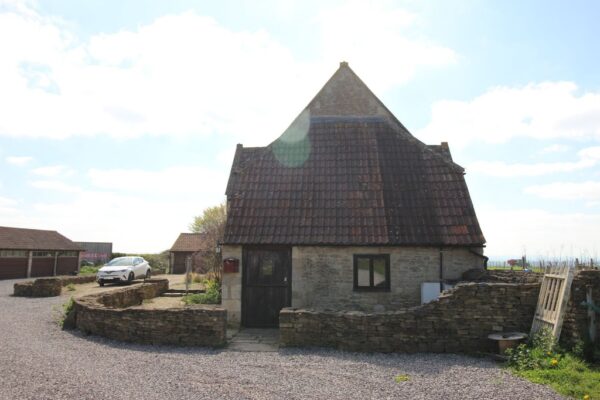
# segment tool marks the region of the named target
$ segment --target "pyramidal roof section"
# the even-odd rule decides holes
[[[271,147],[274,143],[283,138],[297,136],[297,131],[304,131],[311,118],[318,117],[380,117],[386,119],[396,132],[422,147],[424,151],[431,153],[438,157],[442,157],[448,165],[464,172],[462,167],[425,144],[411,134],[408,130],[358,76],[349,66],[348,62],[342,61],[338,69],[294,121],[290,125],[282,135],[267,147]]]

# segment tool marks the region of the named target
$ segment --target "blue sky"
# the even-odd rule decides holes
[[[455,161],[466,168],[468,185],[488,244],[486,252],[494,259],[518,258],[524,251],[531,257],[597,257],[600,250],[600,55],[599,3],[595,1],[400,1],[396,2],[318,1],[207,2],[193,1],[0,1],[0,225],[55,229],[74,240],[112,241],[116,251],[155,252],[168,248],[177,236],[206,207],[222,201],[235,144],[266,145],[280,135],[344,59],[416,137],[429,144],[448,141]]]

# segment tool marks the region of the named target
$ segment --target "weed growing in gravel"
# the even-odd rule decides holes
[[[69,283],[66,287],[67,290],[70,291],[75,291],[76,289],[74,284],[73,283]]]
[[[409,375],[403,374],[399,374],[401,375],[397,375],[394,379],[396,383],[399,383],[408,381],[410,379]]]
[[[573,354],[564,351],[557,346],[551,333],[542,331],[527,344],[521,344],[517,348],[506,350],[509,357],[508,365],[512,372],[535,383],[547,384],[561,394],[580,399],[600,399],[600,368],[590,366]]]
[[[69,297],[71,298],[62,306],[62,315],[60,320],[59,321],[59,325],[64,328],[65,320],[66,320],[68,315],[73,311],[74,307],[74,302],[73,297]]]

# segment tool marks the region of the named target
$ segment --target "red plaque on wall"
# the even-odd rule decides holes
[[[223,260],[223,269],[224,273],[235,273],[239,272],[239,260],[235,258],[228,258]]]

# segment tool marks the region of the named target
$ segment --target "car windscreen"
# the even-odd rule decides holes
[[[133,265],[133,257],[120,257],[122,258],[117,258],[112,260],[108,263],[105,265],[110,266],[126,266]]]

